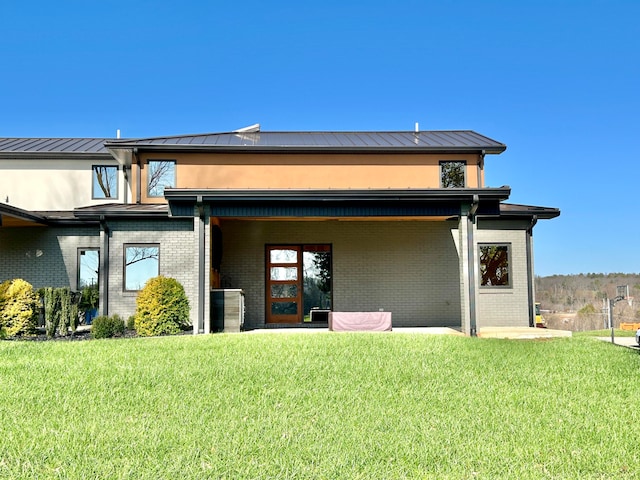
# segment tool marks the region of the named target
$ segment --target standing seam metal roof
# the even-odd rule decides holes
[[[108,150],[104,146],[105,141],[112,140],[104,138],[0,138],[0,153],[43,153],[41,154],[53,153],[86,154],[109,154]]]
[[[151,147],[188,146],[279,148],[334,148],[355,149],[360,148],[373,149],[448,149],[483,149],[502,152],[507,147],[503,144],[470,130],[461,131],[383,132],[235,132],[148,138],[144,139],[112,140],[107,142],[109,148],[144,146]]]

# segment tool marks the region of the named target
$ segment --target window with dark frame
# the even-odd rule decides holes
[[[465,188],[466,184],[466,161],[440,161],[440,184],[441,188]]]
[[[92,199],[112,199],[118,197],[118,166],[100,165],[92,165]]]
[[[100,253],[98,248],[78,248],[78,257],[77,288],[80,290],[86,287],[93,287],[98,285],[99,278]]]
[[[490,244],[479,244],[479,251],[480,286],[485,287],[511,287],[510,244],[502,243],[494,243]]]
[[[159,244],[124,244],[124,291],[137,291],[142,289],[148,280],[159,275],[159,258],[160,248]]]
[[[176,184],[176,172],[175,168],[176,162],[173,160],[149,160],[147,166],[147,193],[149,197],[160,197],[164,196],[164,188],[173,188]]]

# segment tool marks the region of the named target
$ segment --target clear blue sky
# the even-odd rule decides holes
[[[0,137],[114,137],[117,128],[127,137],[227,131],[259,122],[264,130],[412,130],[416,121],[422,129],[472,129],[507,144],[508,150],[500,156],[489,156],[486,165],[488,186],[511,185],[511,202],[561,208],[559,219],[539,222],[534,234],[537,274],[604,272],[640,273],[639,158],[640,112],[640,0],[372,1],[161,1],[29,1],[4,3],[0,13]]]

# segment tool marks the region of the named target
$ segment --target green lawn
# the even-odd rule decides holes
[[[0,478],[156,479],[249,478],[393,479],[416,478],[488,479],[565,478],[640,478],[640,355],[635,351],[587,338],[523,341],[401,334],[313,334],[250,334],[103,340],[80,342],[0,342]]]

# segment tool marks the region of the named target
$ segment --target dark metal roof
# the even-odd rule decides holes
[[[50,154],[54,153],[75,154],[109,154],[108,150],[105,148],[104,143],[110,139],[103,138],[0,138],[0,154]]]
[[[501,153],[506,149],[506,145],[469,130],[460,131],[384,132],[236,132],[160,137],[142,139],[110,140],[106,142],[106,146],[111,149],[133,148],[137,147],[150,150],[203,150],[226,151],[361,151],[381,152],[416,151],[433,152],[453,151],[458,152],[483,150],[487,153]]]
[[[108,204],[96,205],[77,208],[74,211],[74,215],[79,218],[99,218],[100,216],[117,217],[166,217],[168,214],[168,204],[132,204],[110,203]]]
[[[535,206],[501,203],[500,206],[500,217],[530,217],[535,216],[540,219],[550,219],[560,216],[560,211],[558,208]]]
[[[37,212],[33,212],[29,211],[4,203],[0,203],[0,220],[3,215],[27,222],[31,223],[35,223],[45,225],[47,222],[46,218],[41,214]],[[0,223],[1,226],[1,220]]]

